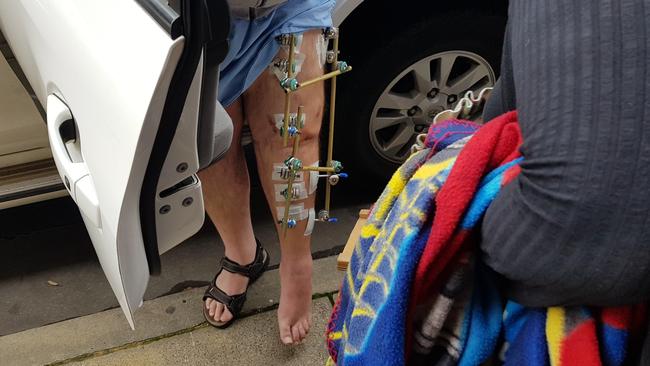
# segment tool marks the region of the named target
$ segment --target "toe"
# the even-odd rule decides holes
[[[287,324],[280,324],[279,328],[280,332],[280,338],[282,342],[286,345],[289,345],[293,343],[293,338],[292,338],[290,326]]]
[[[210,306],[213,301],[213,299],[209,298],[208,297],[205,301],[205,305],[206,309],[210,310]]]
[[[291,331],[292,337],[294,343],[298,343],[301,341],[300,334],[299,330],[297,325],[295,325],[291,327]]]
[[[305,334],[308,334],[311,327],[311,322],[309,320],[305,319],[302,321],[303,329],[305,330]]]
[[[224,306],[220,319],[221,322],[225,322],[230,321],[233,317],[233,316],[229,310]]]
[[[216,310],[216,307],[217,303],[213,301],[210,305],[209,308],[209,313],[210,317],[213,317]]]
[[[213,317],[215,321],[219,322],[223,312],[224,306],[222,303],[216,302],[216,306],[215,304],[216,309]]]
[[[306,338],[307,332],[302,321],[295,326],[298,328],[300,338],[300,342],[301,342]]]

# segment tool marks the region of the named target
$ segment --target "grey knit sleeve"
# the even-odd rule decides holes
[[[489,113],[508,108],[511,100],[516,104],[524,141],[521,151],[524,159],[521,175],[505,188],[486,213],[482,227],[482,247],[484,261],[504,277],[506,294],[520,303],[530,306],[570,305],[613,305],[635,303],[648,298],[650,291],[650,92],[650,2],[645,0],[583,0],[561,1],[511,0],[510,5],[507,45],[504,49],[504,63],[512,66],[503,70],[501,83],[487,109]]]

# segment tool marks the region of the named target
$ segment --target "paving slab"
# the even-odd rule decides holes
[[[0,336],[10,334],[77,317],[91,314],[117,307],[117,302],[104,275],[77,209],[70,198],[56,200],[0,211],[0,300]],[[223,252],[223,244],[211,223],[206,218],[206,223],[199,233],[161,256],[162,275],[150,277],[145,301],[176,292],[189,286],[194,287],[205,286],[214,275]],[[334,205],[333,215],[339,218],[338,224],[321,224],[316,227],[312,239],[312,252],[318,257],[339,254],[354,224],[360,204],[351,202]],[[270,253],[272,266],[277,266],[280,256],[276,231],[260,189],[253,189],[252,208],[255,232]],[[33,299],[36,294],[47,299],[47,306]],[[49,286],[48,281],[55,281],[59,286]]]
[[[203,288],[187,288],[184,291],[145,302],[142,308],[135,313],[136,330],[131,331],[120,309],[114,309],[0,337],[0,354],[3,358],[2,364],[23,365],[46,364],[68,359],[78,356],[184,331],[205,322],[201,313]],[[269,310],[278,304],[280,291],[278,270],[269,270],[249,289],[247,302],[243,310],[245,316]],[[314,261],[313,293],[318,296],[338,291],[343,274],[336,270],[336,257],[328,257]],[[326,296],[322,299],[329,303]]]
[[[157,340],[149,343],[137,345],[98,357],[93,357],[71,364],[93,366],[124,365],[226,365],[230,366],[249,365],[276,365],[299,366],[324,365],[327,357],[324,335],[331,310],[331,306],[326,297],[314,300],[312,305],[314,322],[311,334],[303,344],[289,347],[281,345],[278,337],[275,312],[270,311],[243,319],[226,330],[217,330],[207,325],[189,332]]]

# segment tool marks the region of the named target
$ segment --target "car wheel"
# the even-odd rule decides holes
[[[345,127],[345,132],[337,132],[337,143],[344,156],[351,175],[373,178],[385,182],[396,169],[408,156],[417,135],[426,132],[436,114],[443,110],[452,108],[467,90],[478,91],[495,83],[500,59],[504,22],[502,17],[482,15],[447,15],[412,27],[396,34],[381,47],[361,57],[355,56],[352,73],[341,77],[338,99],[337,118]],[[468,24],[459,30],[459,24]]]

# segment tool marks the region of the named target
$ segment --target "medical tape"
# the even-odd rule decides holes
[[[318,60],[321,68],[324,66],[327,61],[327,53],[329,41],[330,40],[326,40],[323,34],[320,34],[317,39],[315,45],[317,57]]]
[[[319,173],[318,171],[309,171],[309,181],[308,194],[310,195],[314,193],[318,187]],[[318,167],[319,165],[319,161],[316,161],[316,162],[308,166],[313,167]]]
[[[310,208],[308,214],[308,220],[304,234],[304,236],[310,236],[312,233],[314,227],[316,216],[316,214],[314,208]]]
[[[274,164],[272,174],[272,180],[278,182],[287,182],[290,176],[290,171],[288,167],[283,163]],[[295,174],[294,182],[303,182],[303,171],[296,171]]]
[[[297,182],[292,185],[292,194],[290,197],[291,200],[302,200],[308,198],[308,195],[303,182]],[[275,184],[274,187],[275,196],[275,200],[279,202],[285,202],[287,198],[286,196],[286,192],[288,188],[288,184]]]
[[[308,219],[309,214],[308,210],[305,210],[303,202],[299,204],[291,205],[289,208],[289,219],[292,219],[296,221],[300,221]],[[277,220],[279,221],[283,220],[285,211],[285,206],[277,207],[276,208]]]
[[[298,126],[297,125],[297,113],[290,113],[289,116],[289,126],[293,126],[295,127],[299,127],[301,129],[304,128],[306,121],[306,114],[303,113],[302,118],[302,123]],[[274,114],[274,117],[276,128],[279,129],[284,125],[284,114]]]

